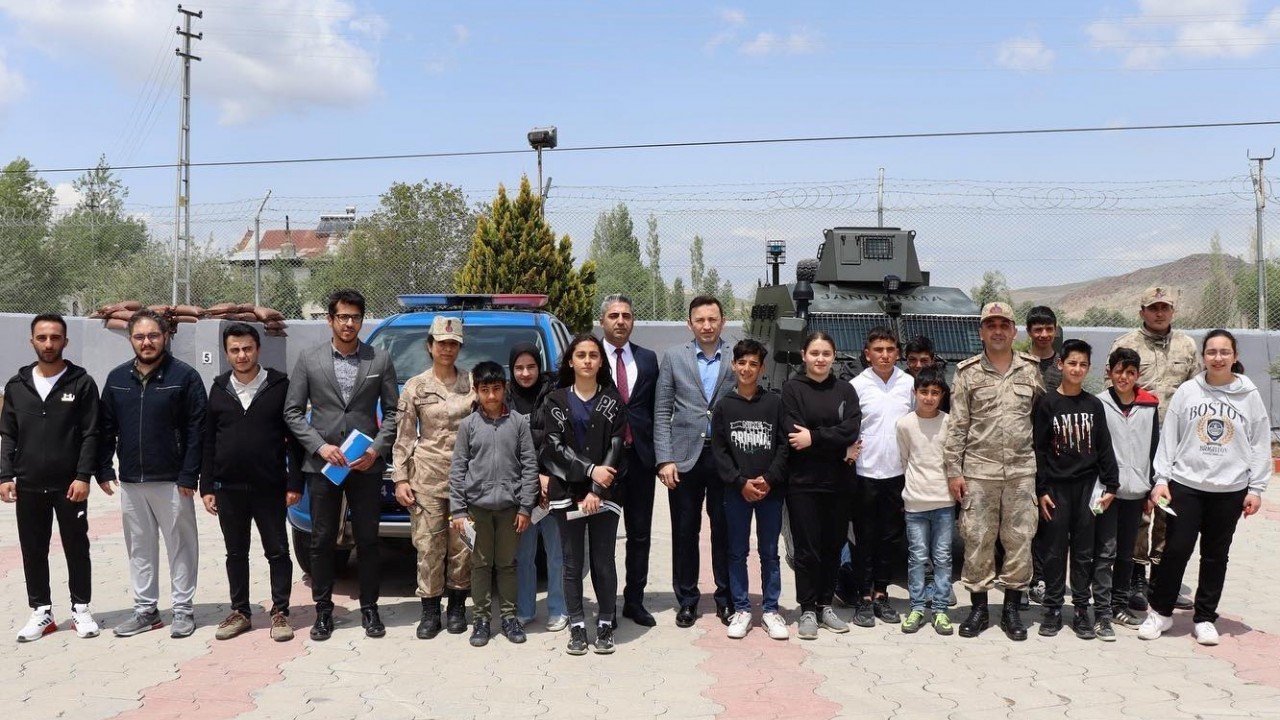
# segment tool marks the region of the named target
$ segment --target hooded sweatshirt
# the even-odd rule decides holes
[[[1159,399],[1140,387],[1136,389],[1134,402],[1126,406],[1121,405],[1112,387],[1097,394],[1106,412],[1107,424],[1119,474],[1119,486],[1116,495],[1121,500],[1138,500],[1146,498],[1152,488],[1153,472],[1153,459],[1156,453],[1159,439],[1159,422],[1157,416]]]
[[[861,412],[857,392],[850,383],[837,380],[832,374],[820,381],[801,375],[787,380],[782,387],[783,432],[788,435],[801,425],[810,431],[812,443],[808,448],[789,452],[788,492],[813,492],[826,493],[849,492],[853,478],[844,460],[848,447],[859,439]]]
[[[1247,488],[1249,494],[1260,495],[1266,490],[1272,470],[1270,450],[1270,423],[1268,413],[1257,389],[1249,378],[1238,373],[1229,384],[1218,386],[1209,385],[1203,372],[1177,388],[1168,406],[1155,459],[1155,483],[1167,485],[1171,481],[1205,492],[1232,492]]]
[[[896,422],[912,411],[914,378],[895,366],[888,381],[882,380],[870,366],[851,381],[860,402],[861,416],[860,433],[863,447],[856,464],[858,476],[876,479],[895,478],[904,474],[904,467],[898,449],[896,438]]]
[[[540,423],[541,417],[537,411],[548,393],[553,389],[550,377],[541,365],[542,355],[535,344],[528,342],[517,342],[512,347],[509,355],[508,372],[510,380],[507,384],[506,400],[509,410],[526,416],[530,422],[530,430],[533,438],[535,449],[540,449],[545,433]],[[538,365],[538,378],[530,388],[521,387],[515,380],[514,365],[521,354],[530,354]]]
[[[779,491],[786,478],[788,443],[782,429],[781,396],[758,387],[752,398],[746,398],[735,388],[724,397],[713,412],[711,447],[721,479],[740,492],[749,478],[763,477],[770,489],[770,494]]]
[[[88,481],[95,470],[99,429],[99,389],[84,369],[69,362],[46,398],[41,399],[32,378],[35,363],[21,368],[5,387],[3,411],[0,415],[0,483],[15,481],[23,491],[65,492],[73,480]]]

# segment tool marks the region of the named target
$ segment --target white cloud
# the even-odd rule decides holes
[[[1238,59],[1257,55],[1280,40],[1280,8],[1273,9],[1258,21],[1250,21],[1249,0],[1138,0],[1139,13],[1133,17],[1100,19],[1085,28],[1095,48],[1121,53],[1126,68],[1155,68],[1177,59]]]
[[[822,47],[821,39],[815,34],[805,29],[799,29],[784,36],[768,31],[759,32],[756,36],[739,47],[739,53],[750,56],[763,56],[779,54],[791,55],[808,54],[814,52]]]
[[[15,102],[25,93],[26,85],[24,77],[17,71],[8,66],[4,49],[0,47],[0,109]]]
[[[453,28],[454,44],[458,46],[465,45],[469,40],[470,32],[467,26],[460,24],[455,24]]]
[[[376,47],[389,28],[385,20],[376,14],[360,11],[346,0],[276,0],[270,3],[245,2],[237,7],[224,3],[193,22],[193,31],[204,33],[204,39],[193,41],[192,53],[204,59],[192,65],[196,100],[216,102],[222,124],[237,124],[284,112],[299,112],[318,107],[347,107],[367,101],[378,92]],[[0,8],[23,39],[49,54],[101,62],[141,89],[156,62],[176,62],[170,49],[176,46],[174,5],[167,0],[134,0],[130,2],[102,2],[98,0],[0,0]]]
[[[1037,71],[1048,70],[1052,65],[1055,58],[1055,52],[1046,46],[1039,38],[1033,35],[1029,35],[1007,39],[999,47],[997,53],[997,63],[1004,68],[1019,71]]]
[[[741,9],[731,8],[722,8],[719,12],[720,19],[726,24],[735,26],[744,24],[746,20],[746,15]]]
[[[70,182],[61,182],[54,185],[54,193],[55,205],[62,210],[70,210],[80,201],[81,195],[73,186]]]

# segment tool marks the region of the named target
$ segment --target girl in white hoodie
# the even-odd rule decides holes
[[[1203,645],[1217,645],[1219,637],[1214,624],[1225,578],[1230,546],[1238,519],[1257,513],[1271,474],[1269,416],[1258,391],[1237,360],[1236,340],[1228,330],[1216,329],[1207,334],[1201,348],[1206,370],[1178,388],[1169,404],[1154,465],[1156,484],[1151,493],[1151,502],[1169,509],[1165,554],[1152,579],[1150,611],[1138,634],[1145,640],[1155,639],[1172,627],[1172,612],[1187,564],[1199,537],[1200,545],[1200,566],[1193,621],[1196,640]]]

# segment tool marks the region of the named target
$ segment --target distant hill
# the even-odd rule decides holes
[[[1141,293],[1148,287],[1159,285],[1169,288],[1176,299],[1177,313],[1184,317],[1192,317],[1202,305],[1202,292],[1211,275],[1212,254],[1204,253],[1186,256],[1178,260],[1160,265],[1136,270],[1127,274],[1053,286],[1040,286],[1010,290],[1014,303],[1020,305],[1026,302],[1054,307],[1073,317],[1078,317],[1091,307],[1118,310],[1127,316],[1136,314]],[[1235,256],[1222,255],[1228,277],[1232,277],[1246,263]]]

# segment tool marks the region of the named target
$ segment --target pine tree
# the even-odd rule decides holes
[[[288,319],[302,318],[302,300],[291,266],[288,261],[276,260],[274,263],[275,271],[270,290],[266,298],[266,302],[268,306],[279,311]]]
[[[596,265],[590,259],[575,271],[572,253],[572,240],[565,234],[557,243],[554,232],[540,214],[541,200],[533,194],[527,177],[522,177],[520,188],[514,201],[509,198],[504,186],[499,185],[497,195],[487,212],[479,218],[469,252],[456,280],[457,290],[463,293],[536,293],[549,295],[549,310],[558,316],[571,330],[578,332],[590,330],[594,318],[592,302],[596,283]]]
[[[690,250],[691,261],[690,266],[691,283],[690,286],[695,292],[699,292],[703,288],[705,271],[705,264],[703,254],[703,240],[699,235],[695,235],[691,243]]]
[[[687,305],[690,299],[686,294],[683,278],[677,277],[673,283],[671,292],[670,319],[675,320],[682,320],[687,318]]]
[[[669,314],[670,296],[661,273],[661,265],[660,261],[661,251],[657,219],[651,214],[647,219],[647,225],[648,231],[646,245],[646,252],[648,260],[649,280],[649,291],[653,301],[652,315],[644,319],[651,319],[658,320],[667,319]]]

